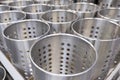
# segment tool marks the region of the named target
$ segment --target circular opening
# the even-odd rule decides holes
[[[0,80],[4,80],[6,75],[5,69],[1,66],[0,67]]]
[[[78,73],[82,74],[82,72],[86,72],[92,68],[96,61],[96,53],[93,47],[85,40],[84,40],[81,38],[68,34],[53,34],[40,39],[39,41],[32,46],[31,51],[31,59],[35,67],[39,69],[38,71],[40,71],[41,70],[50,74],[52,73],[55,74],[67,75],[80,74]],[[45,47],[44,49],[42,48]]]
[[[3,11],[5,12],[1,12],[0,15],[0,23],[8,23],[20,20],[23,20],[25,18],[25,14],[23,12],[17,11]]]
[[[77,14],[74,13],[69,11],[63,10],[55,10],[47,12],[42,15],[42,19],[48,22],[53,23],[57,23],[62,22],[60,23],[67,22],[71,22],[77,19],[78,18]]]
[[[12,1],[14,2],[10,2],[8,5],[11,7],[22,7],[33,4],[33,1]]]
[[[118,8],[106,8],[108,9],[104,9],[100,11],[99,12],[99,16],[106,19],[110,19],[114,21],[120,21],[120,9]]]
[[[91,40],[97,40],[95,39],[102,40],[109,40],[118,39],[120,35],[119,32],[120,34],[120,28],[118,24],[107,20],[106,19],[96,18],[85,18],[87,19],[82,19],[77,21],[73,23],[72,27],[72,31],[76,34]]]
[[[51,7],[46,5],[36,4],[32,5],[31,5],[24,8],[23,11],[29,13],[37,13],[44,12],[52,9],[51,8]]]
[[[8,39],[19,40],[26,40],[39,38],[44,35],[48,34],[49,30],[50,29],[48,24],[41,21],[33,20],[27,20],[25,21],[26,20],[19,22],[13,24],[9,26],[5,29],[3,35],[4,33],[4,37]]]
[[[78,3],[74,3],[69,6],[69,9],[74,10],[78,12],[97,12],[99,9],[100,8],[96,5],[92,3],[89,3],[82,2]]]

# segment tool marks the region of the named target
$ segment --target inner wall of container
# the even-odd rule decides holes
[[[22,22],[14,24],[5,29],[4,34],[5,36],[11,39],[20,40],[24,40],[31,39],[35,38],[40,37],[46,33],[48,32],[49,28],[50,27],[46,24],[42,22],[36,21],[25,21],[27,22]]]
[[[39,68],[44,69],[46,71],[57,74],[66,74],[64,75],[71,74],[75,74],[80,73],[87,70],[94,64],[96,59],[96,55],[94,50],[88,43],[83,41],[78,38],[68,36],[64,36],[60,35],[61,36],[57,36],[49,37],[45,38],[39,41],[32,47],[31,54],[33,60],[38,67],[39,65]]]
[[[117,9],[113,8],[107,8],[109,9],[104,9],[99,12],[99,14],[101,17],[111,19],[120,20],[120,9],[116,8]]]
[[[17,1],[9,3],[9,6],[16,6],[16,7],[20,6],[24,6],[28,5],[33,4],[33,1]]]
[[[0,23],[6,23],[15,21],[24,19],[25,18],[25,14],[20,12],[16,12],[12,11],[14,12],[6,12],[0,13]]]
[[[0,69],[0,80],[3,80],[5,76],[5,72],[3,68],[1,66]]]
[[[112,23],[106,20],[102,19],[82,19],[84,20],[80,20],[76,22],[72,25],[73,30],[79,34],[83,35],[84,36],[89,38],[96,39],[105,40],[116,39],[120,37],[120,30],[119,26],[114,23]]]
[[[33,13],[43,12],[46,11],[51,10],[51,7],[46,5],[30,5],[32,6],[28,6],[23,9],[24,12],[28,12]]]
[[[77,15],[71,12],[63,11],[50,11],[52,12],[48,12],[42,15],[42,19],[43,19],[50,22],[67,22],[72,21],[76,19],[77,19]]]
[[[85,11],[90,12],[94,12],[98,11],[99,7],[97,5],[90,3],[86,3],[82,2],[84,3],[75,3],[70,5],[69,8],[70,9],[77,11],[80,11],[87,12]]]

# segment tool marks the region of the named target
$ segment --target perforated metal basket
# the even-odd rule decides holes
[[[1,12],[0,15],[0,48],[4,50],[4,49],[7,50],[5,42],[3,37],[2,32],[8,25],[12,24],[17,21],[23,20],[26,16],[24,15],[26,14],[20,11],[3,11],[5,12]]]
[[[41,16],[42,20],[43,20],[50,24],[51,28],[53,28],[53,32],[57,32],[57,33],[61,32],[66,33],[64,32],[69,32],[70,30],[70,26],[72,22],[78,19],[78,15],[71,11],[63,10],[54,10],[46,12]]]
[[[8,7],[9,6],[4,5],[0,5],[0,11],[6,11],[11,9]]]
[[[25,1],[17,1],[11,2],[8,4],[12,10],[21,10],[25,7],[29,5],[34,4],[34,2],[33,1],[29,1],[23,0]]]
[[[101,9],[102,8],[115,7],[120,7],[120,0],[102,0],[99,5],[100,5]]]
[[[6,73],[5,69],[1,66],[0,67],[0,80],[5,80],[6,74]]]
[[[26,14],[26,18],[29,19],[41,19],[41,15],[45,12],[53,9],[50,7],[50,6],[42,4],[35,4],[28,6],[24,8],[23,9],[23,10]]]
[[[113,68],[114,62],[114,60],[116,56],[119,51],[120,47],[120,27],[117,23],[111,22],[105,19],[97,18],[85,18],[87,19],[82,19],[77,21],[73,23],[72,28],[73,33],[81,37],[83,37],[92,43],[95,47],[98,52],[98,60],[96,65],[94,69],[96,71],[94,72],[93,73],[93,79],[91,80],[104,80],[105,77],[108,71],[112,66]]]
[[[98,17],[99,17],[113,21],[118,22],[116,23],[120,23],[120,8],[106,8],[108,9],[103,9],[98,12]]]
[[[79,3],[74,3],[71,5],[69,5],[69,9],[74,11],[78,14],[80,18],[92,17],[96,17],[95,16],[97,12],[98,10],[99,12],[99,7],[95,4],[91,3],[81,2]]]
[[[23,74],[24,77],[28,79],[32,74],[31,63],[29,59],[29,50],[32,44],[37,40],[43,36],[47,35],[48,34],[49,34],[50,27],[49,26],[47,23],[37,20],[22,20],[24,21],[20,21],[9,26],[5,29],[3,33],[8,49],[11,54],[12,62],[15,67]]]
[[[47,36],[46,36],[43,38],[42,38],[33,45],[31,49],[30,60],[31,60],[34,74],[34,79],[37,80],[90,80],[91,78],[91,70],[92,70],[94,65],[95,65],[97,59],[97,55],[95,50],[93,46],[88,42],[82,38],[80,38],[74,35],[60,33],[58,34],[54,34]]]
[[[54,9],[68,9],[68,6],[74,2],[71,0],[51,0],[51,2],[47,5],[49,5]]]

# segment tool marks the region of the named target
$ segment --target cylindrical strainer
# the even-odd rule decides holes
[[[102,0],[99,5],[101,8],[105,8],[114,7],[120,7],[120,0]]]
[[[104,80],[104,78],[106,75],[111,66],[115,63],[114,62],[115,57],[120,50],[119,51],[120,47],[120,26],[116,23],[109,21],[105,19],[97,18],[84,18],[86,19],[82,19],[77,21],[72,24],[72,29],[73,33],[88,40],[89,41],[94,45],[98,53],[98,60],[96,65],[94,69],[93,76],[92,80]]]
[[[6,74],[6,73],[5,69],[1,66],[0,67],[0,80],[5,80]]]
[[[66,33],[64,32],[69,32],[70,30],[70,26],[72,22],[78,19],[78,15],[71,11],[65,10],[54,10],[50,11],[43,13],[42,17],[41,15],[42,20],[43,20],[50,24],[50,25],[53,29],[53,33],[54,31],[58,33],[61,32]]]
[[[118,23],[120,23],[120,8],[105,8],[107,9],[103,9],[98,12],[98,17],[99,17],[113,21],[114,21]]]
[[[49,5],[54,9],[68,9],[68,6],[74,2],[71,0],[51,0],[51,2],[47,5]]]
[[[79,16],[79,18],[93,17],[95,17],[95,16],[97,12],[98,10],[99,12],[99,8],[96,4],[83,2],[78,2],[80,3],[74,3],[68,6],[70,7],[67,7],[71,10],[75,11]]]
[[[34,44],[31,48],[30,55],[30,59],[32,63],[33,71],[35,80],[91,80],[91,74],[92,74],[91,70],[92,70],[94,65],[95,65],[97,59],[97,55],[95,50],[93,46],[86,40],[82,38],[80,38],[74,35],[68,34],[61,33],[57,34],[53,34],[48,36],[46,36],[43,38],[42,38],[35,43]]]
[[[8,4],[12,10],[21,10],[25,7],[29,5],[34,4],[34,2],[32,1],[27,1],[23,0],[25,1],[19,1],[11,2]]]
[[[53,9],[50,7],[50,6],[42,4],[32,4],[34,5],[30,5],[24,8],[23,9],[24,12],[26,12],[26,18],[29,19],[41,19],[41,15],[45,12]]]
[[[11,54],[12,62],[15,67],[27,78],[29,78],[32,74],[31,63],[29,59],[29,50],[32,44],[37,40],[43,36],[48,34],[50,29],[49,25],[47,23],[37,20],[22,20],[24,21],[20,21],[9,26],[3,31],[3,33],[7,46],[8,49]]]
[[[10,10],[9,6],[5,5],[0,5],[0,12],[5,11],[9,10],[8,11]]]
[[[4,49],[7,50],[6,47],[6,45],[3,37],[2,32],[7,26],[14,23],[14,22],[22,20],[26,17],[24,12],[18,11],[3,11],[5,12],[0,12],[0,48],[4,50]]]

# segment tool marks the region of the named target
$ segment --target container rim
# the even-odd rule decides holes
[[[0,65],[0,67],[4,72],[3,80],[4,80],[6,76],[6,72],[4,68]]]

